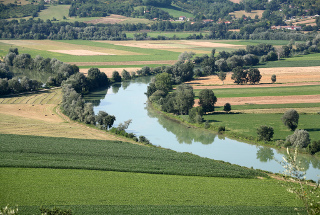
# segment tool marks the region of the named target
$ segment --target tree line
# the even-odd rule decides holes
[[[264,22],[255,23],[256,21],[248,19],[240,24],[241,19],[235,21],[230,25],[224,23],[220,23],[208,22],[210,23],[197,22],[193,24],[186,22],[173,23],[169,21],[159,21],[149,25],[141,23],[135,24],[98,24],[96,25],[79,22],[51,22],[51,20],[45,20],[31,18],[27,20],[23,19],[17,20],[0,20],[0,38],[5,39],[41,39],[64,40],[78,39],[87,40],[129,40],[123,31],[141,31],[141,30],[178,32],[185,31],[208,31],[209,33],[204,35],[195,33],[187,37],[187,39],[242,39],[265,40],[289,40],[302,41],[311,40],[319,34],[313,32],[306,34],[299,32],[287,30],[270,30],[270,23]],[[146,31],[133,39],[146,40],[158,40],[179,39],[179,36],[168,37],[164,36],[152,37],[148,36]],[[240,32],[228,31],[233,28],[240,28]]]

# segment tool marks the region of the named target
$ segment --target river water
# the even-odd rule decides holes
[[[203,129],[192,129],[164,117],[148,106],[145,93],[151,77],[143,77],[132,81],[115,84],[110,88],[102,91],[94,92],[85,98],[93,103],[95,113],[102,110],[117,117],[114,126],[132,118],[132,122],[126,132],[132,132],[137,136],[144,135],[152,144],[180,152],[189,152],[200,156],[217,160],[221,160],[242,166],[250,167],[270,171],[276,173],[281,173],[285,170],[276,160],[281,161],[286,152],[284,149],[280,151],[276,149],[244,143],[224,137],[223,135],[218,135]],[[302,163],[300,164],[306,171],[306,178],[316,181],[320,178],[320,160],[308,155],[299,155],[298,160]]]

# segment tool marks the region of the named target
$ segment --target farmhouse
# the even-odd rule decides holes
[[[301,26],[271,26],[271,29],[274,30],[284,29],[293,30],[301,30]]]
[[[180,16],[179,19],[179,21],[183,21],[187,19],[188,18],[184,16]]]

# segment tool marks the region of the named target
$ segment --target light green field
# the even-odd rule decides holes
[[[48,5],[46,9],[41,11],[39,14],[39,18],[45,20],[50,19],[48,20],[53,20],[51,19],[55,18],[60,21],[64,20],[63,19],[63,16],[68,17],[68,16],[70,5]],[[65,21],[67,21],[66,19]]]
[[[180,9],[180,8],[173,5],[170,7],[165,8],[163,7],[159,7],[159,9],[160,9],[167,12],[172,16],[175,18],[179,18],[180,16],[184,16],[188,18],[194,18],[194,15],[191,13],[185,12]]]
[[[277,87],[255,88],[239,88],[235,90],[234,88],[218,89],[214,89],[213,91],[218,98],[222,98],[243,97],[248,97],[269,96],[282,96],[303,95],[318,95],[320,91],[320,85],[309,85],[305,86],[295,86]],[[202,91],[197,89],[195,90],[194,90],[196,97],[197,99],[200,91]]]
[[[82,213],[87,210],[93,207],[107,207],[105,206],[117,207],[119,211],[126,209],[127,213],[136,208],[130,209],[125,206],[138,206],[147,209],[154,206],[170,207],[175,206],[211,207],[214,206],[248,208],[276,213],[282,210],[293,213],[295,207],[300,207],[303,205],[295,198],[294,194],[290,193],[276,181],[272,179],[235,179],[182,176],[169,176],[153,174],[125,173],[102,171],[74,170],[56,169],[0,168],[2,173],[0,179],[1,186],[0,189],[2,196],[0,203],[2,205],[9,203],[13,205],[17,204],[22,207],[22,213],[25,206],[42,205],[63,205],[68,208],[74,206],[81,206]],[[237,214],[245,212],[240,210]],[[106,214],[106,211],[98,214]]]

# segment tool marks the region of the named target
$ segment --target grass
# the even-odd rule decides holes
[[[287,213],[293,213],[295,207],[302,207],[301,202],[295,198],[294,194],[290,193],[276,181],[272,179],[251,179],[198,177],[167,175],[112,172],[108,171],[97,171],[56,169],[0,168],[2,173],[0,180],[2,197],[0,201],[0,205],[11,204],[18,204],[22,209],[22,214],[33,214],[32,209],[37,210],[32,205],[61,205],[67,208],[74,208],[76,214],[93,214],[93,210],[99,214],[114,213],[128,214],[148,212],[154,214],[152,208],[158,213],[166,211],[173,213],[180,211],[190,213],[189,209],[196,213],[203,211],[207,213],[212,213],[214,208],[242,214],[250,210],[273,214],[278,212]]]
[[[284,114],[214,114],[212,115],[205,115],[203,120],[208,120],[215,126],[225,126],[227,130],[228,130],[226,134],[228,134],[228,131],[237,135],[240,137],[242,136],[247,137],[257,137],[256,129],[262,125],[265,125],[273,127],[275,132],[274,135],[274,139],[277,140],[281,139],[284,140],[287,136],[292,134],[293,132],[286,128],[283,123],[281,118]],[[303,129],[308,131],[310,135],[311,140],[314,141],[320,140],[320,115],[310,114],[300,114],[298,129]]]
[[[290,58],[280,59],[282,60],[276,61],[270,61],[265,64],[263,64],[255,67],[264,68],[283,67],[305,67],[316,66],[320,66],[320,53],[315,53],[313,54],[297,56]]]
[[[257,171],[223,162],[213,160],[186,153],[179,153],[169,150],[161,149],[154,147],[149,147],[128,143],[116,141],[108,141],[44,137],[12,135],[1,134],[0,139],[2,146],[0,150],[1,157],[0,166],[7,167],[54,168],[99,170],[161,174],[180,175],[215,176],[222,177],[236,177],[253,178],[259,175],[264,176],[266,175]]]
[[[188,18],[194,18],[194,15],[191,13],[185,12],[180,9],[180,8],[173,5],[169,6],[171,7],[157,7],[160,9],[167,12],[172,16],[175,18],[179,18],[180,16],[184,16]]]
[[[219,98],[245,97],[269,96],[283,96],[304,95],[319,95],[320,85],[308,85],[306,86],[294,86],[278,87],[256,88],[239,88],[235,90],[234,88],[218,89],[214,89],[213,91],[216,97]],[[202,90],[197,89],[193,91],[198,99],[199,92]]]
[[[54,18],[55,18],[60,21],[70,21],[68,20],[63,20],[63,16],[68,17],[68,16],[70,5],[48,5],[45,10],[42,10],[39,14],[39,18],[43,20],[47,20],[47,19],[51,20]]]
[[[232,110],[241,110],[258,109],[270,109],[295,108],[309,108],[320,107],[320,103],[295,103],[291,104],[257,104],[239,105],[232,105]],[[218,107],[218,108],[214,110],[221,111],[223,110],[223,107]]]

